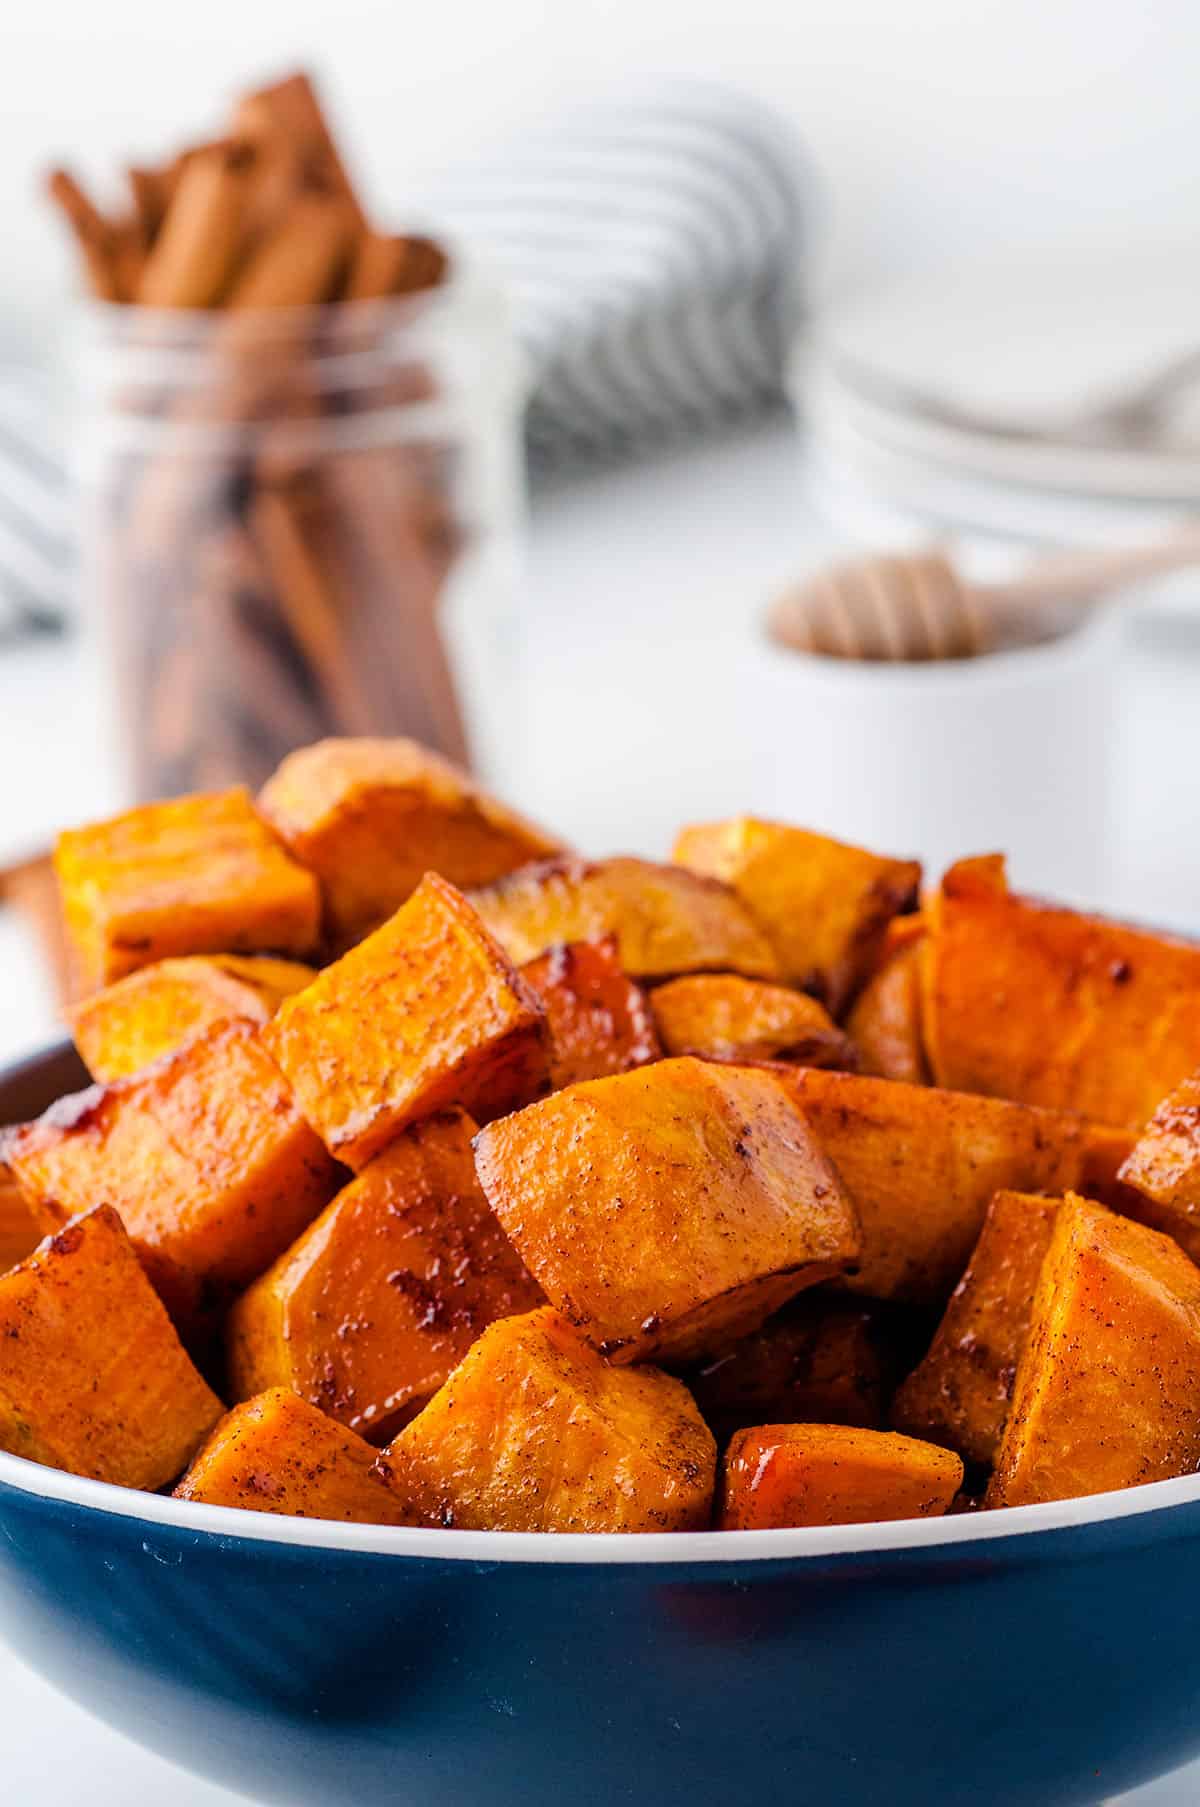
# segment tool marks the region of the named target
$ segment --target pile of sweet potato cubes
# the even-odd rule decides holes
[[[751,1529],[878,1520],[1071,1497],[1194,1472],[1200,1464],[1200,1004],[1200,946],[1013,895],[999,857],[967,859],[922,893],[918,866],[752,817],[684,829],[670,862],[582,859],[411,742],[338,741],[293,754],[254,801],[241,789],[154,805],[61,836],[56,861],[79,984],[71,1028],[97,1085],[4,1134],[0,1175],[0,1447],[46,1465],[208,1504],[384,1524],[536,1531]]]

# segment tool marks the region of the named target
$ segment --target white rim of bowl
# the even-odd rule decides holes
[[[484,1565],[720,1566],[755,1561],[810,1559],[817,1563],[833,1557],[915,1550],[938,1550],[1153,1515],[1200,1500],[1200,1474],[1078,1499],[942,1518],[810,1529],[727,1532],[613,1534],[487,1532],[358,1525],[209,1506],[143,1493],[53,1470],[0,1451],[0,1484],[33,1498],[139,1522],[146,1527],[346,1553],[467,1562]]]

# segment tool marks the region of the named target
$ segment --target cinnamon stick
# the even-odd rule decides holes
[[[78,181],[65,168],[55,168],[48,174],[46,185],[48,194],[67,220],[82,253],[89,286],[96,298],[114,301],[120,299],[119,283],[114,256],[113,230],[110,224],[95,206]]]
[[[351,207],[356,225],[362,231],[366,226],[366,217],[339,153],[310,77],[303,70],[245,95],[234,110],[234,131],[252,142],[278,135],[302,148],[306,181],[341,196]]]
[[[299,195],[275,229],[266,236],[237,277],[227,298],[227,307],[238,310],[310,306],[333,298],[356,232],[354,212],[342,197],[313,194]]]
[[[251,173],[255,154],[251,145],[236,140],[209,145],[188,158],[179,174],[178,185],[145,268],[136,297],[141,306],[169,308],[207,308],[216,304],[227,289],[243,244]]]

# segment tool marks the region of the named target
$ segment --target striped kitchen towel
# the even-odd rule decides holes
[[[71,559],[70,500],[64,464],[56,433],[49,425],[51,410],[43,384],[22,365],[0,361],[0,647],[40,634],[57,632],[62,626]]]
[[[433,211],[506,280],[530,371],[528,435],[536,471],[632,457],[651,446],[706,431],[770,405],[781,397],[784,362],[798,313],[806,216],[802,161],[788,128],[772,111],[735,90],[674,80],[575,110],[510,140],[488,164],[474,163],[432,190]]]
[[[439,223],[506,284],[529,375],[528,438],[534,477],[635,457],[651,448],[708,432],[780,401],[786,353],[798,314],[807,208],[802,159],[786,125],[758,102],[736,91],[710,84],[668,81],[641,86],[540,123],[426,188],[419,197],[435,231]],[[35,381],[0,363],[0,641],[54,627],[69,589],[71,553],[63,453]]]

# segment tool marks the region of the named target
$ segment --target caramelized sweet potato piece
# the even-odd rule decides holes
[[[1196,1472],[1200,1459],[1200,1271],[1171,1239],[1082,1198],[1069,1197],[1060,1207],[1034,1299],[1029,1336],[1019,1365],[1012,1405],[985,1503],[991,1506],[1020,1505],[1093,1494]]]
[[[282,1384],[374,1442],[393,1435],[447,1378],[485,1327],[495,1319],[528,1311],[542,1302],[542,1295],[496,1221],[476,1180],[471,1142],[476,1125],[460,1111],[426,1119],[401,1134],[344,1189],[296,1243],[237,1303],[229,1320],[229,1369],[234,1397],[246,1398]]]
[[[615,936],[621,966],[636,979],[658,979],[696,971],[729,970],[751,977],[777,978],[779,965],[766,937],[728,885],[670,866],[633,858],[615,858],[594,863],[568,858],[531,865],[471,895],[481,917],[515,962],[526,963],[558,944]]]
[[[837,1028],[822,1005],[807,994],[730,974],[685,976],[657,988],[652,997],[654,1018],[666,1053],[740,1062],[787,1060],[815,1066],[853,1066],[855,1053],[848,1038]]]
[[[980,1230],[988,1201],[1001,1188],[1058,1193],[1078,1184],[1088,1144],[1086,1126],[1073,1116],[1004,1101],[850,1074],[776,1068],[777,1075],[803,1111],[859,1212],[864,1248],[855,1277],[845,1283],[873,1297],[938,1307],[944,1303],[963,1271]]]
[[[892,1405],[892,1422],[898,1430],[951,1447],[972,1464],[991,1466],[1009,1413],[1018,1364],[1027,1342],[1034,1295],[1061,1201],[1012,1191],[1001,1191],[991,1200],[976,1247],[924,1359],[901,1386]]]
[[[290,857],[254,811],[247,791],[240,788],[146,805],[113,818],[59,835],[54,854],[66,925],[82,987],[93,990],[164,958],[188,954],[259,952],[306,955],[316,948],[320,931],[320,895],[316,880]]]
[[[224,1408],[192,1365],[147,1278],[115,1211],[101,1205],[68,1224],[0,1279],[0,1448],[49,1466],[131,1488],[154,1490],[174,1480]]]
[[[672,855],[683,867],[730,883],[769,938],[779,958],[783,978],[820,996],[837,1016],[874,965],[889,921],[914,900],[921,867],[914,861],[883,857],[806,830],[748,816],[683,829]]]
[[[699,1407],[721,1445],[737,1430],[770,1422],[842,1423],[877,1428],[883,1426],[887,1403],[900,1368],[898,1343],[887,1308],[871,1302],[839,1297],[820,1289],[800,1295],[758,1330],[686,1378]]]
[[[800,1289],[843,1271],[859,1254],[858,1224],[833,1168],[773,1073],[680,1058],[569,1088],[485,1129],[476,1140],[477,1167],[484,1191],[532,1274],[564,1318],[605,1354],[622,1363],[660,1357],[682,1362],[719,1349],[756,1328]]]
[[[242,1019],[261,1024],[269,1020],[284,998],[311,982],[316,975],[310,966],[266,957],[194,956],[160,961],[90,995],[68,1013],[71,1030],[81,1056],[96,1081],[105,1082],[132,1076],[168,1053],[173,1053],[211,1025],[224,1020]]]
[[[685,1531],[707,1528],[711,1515],[716,1453],[712,1437],[684,1384],[652,1368],[615,1368],[608,1365],[549,1308],[498,1322],[485,1332],[439,1393],[384,1452],[397,1489],[424,1523],[464,1529],[569,1532]]]
[[[1200,1064],[1200,945],[1012,895],[1007,888],[1002,859],[965,860],[951,869],[927,907],[931,932],[924,964],[926,1040],[933,1073],[939,1084],[1056,1108],[1072,1109],[1099,1123],[1137,1130],[1165,1095]]]
[[[299,862],[319,876],[330,940],[341,951],[386,921],[414,891],[427,871],[435,871],[461,890],[486,885],[519,866],[561,852],[561,843],[483,792],[459,769],[411,739],[329,739],[290,754],[262,790],[258,806]]]
[[[26,1196],[8,1165],[0,1160],[0,1274],[31,1254],[45,1233],[47,1227],[40,1212]]]
[[[629,1070],[662,1056],[649,1003],[641,988],[626,974],[617,957],[615,936],[592,942],[578,942],[556,947],[522,967],[522,975],[538,996],[546,1013],[550,1039],[550,1072],[553,1089]]]
[[[222,1418],[176,1488],[174,1497],[199,1503],[295,1516],[369,1524],[396,1525],[414,1522],[399,1496],[389,1484],[386,1468],[370,1445],[286,1388],[276,1388],[238,1406]]]
[[[867,1074],[913,1084],[928,1084],[931,1078],[924,1045],[922,968],[923,944],[921,936],[898,938],[895,947],[886,948],[876,969],[860,993],[846,1020],[846,1030],[858,1052],[861,1070]],[[898,918],[899,922],[921,921],[917,918]]]
[[[115,1207],[138,1248],[219,1290],[243,1286],[260,1274],[315,1216],[334,1192],[338,1172],[296,1107],[282,1076],[249,1023],[220,1024],[145,1074],[63,1099],[35,1121],[6,1132],[4,1152],[26,1196],[38,1204],[49,1222],[61,1222],[101,1201]]]
[[[1193,1260],[1200,1260],[1200,1070],[1188,1076],[1159,1104],[1142,1134],[1118,1170],[1118,1180],[1130,1193],[1119,1200],[1123,1207],[1149,1225],[1173,1237]]]
[[[543,1008],[464,898],[438,875],[430,873],[387,924],[322,972],[312,985],[288,1000],[261,1033],[291,1083],[303,1111],[335,1156],[358,1171],[411,1121],[456,1104],[481,1119],[513,1109],[546,1087],[548,1068],[547,1036]]]
[[[720,1529],[755,1530],[865,1523],[940,1516],[950,1507],[963,1480],[963,1464],[947,1450],[897,1434],[841,1425],[779,1424],[743,1430],[734,1437],[725,1460]]]

